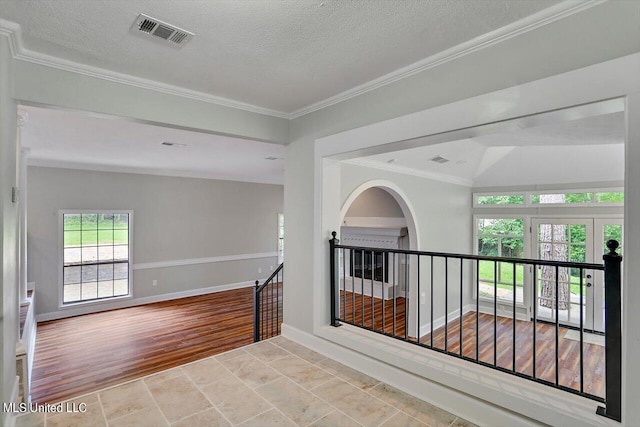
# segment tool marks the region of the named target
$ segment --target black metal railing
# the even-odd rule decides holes
[[[256,342],[276,336],[280,335],[283,316],[283,291],[283,263],[281,263],[268,279],[265,280],[261,286],[256,279],[254,290],[254,342]]]
[[[616,253],[618,242],[612,240],[606,243],[610,252],[604,256],[604,264],[583,263],[365,247],[341,245],[333,231],[330,246],[331,325],[349,324],[592,399],[606,405],[598,409],[599,414],[619,421],[621,417],[621,256]],[[584,309],[587,299],[587,288],[596,283],[604,283],[604,333],[587,322],[587,314]],[[502,270],[510,273],[511,286],[505,286],[498,277],[498,265]],[[605,348],[591,340],[599,335],[605,335]],[[372,260],[365,266],[361,260]],[[385,262],[374,262],[381,257]]]

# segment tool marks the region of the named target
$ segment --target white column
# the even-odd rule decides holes
[[[622,373],[622,395],[623,405],[622,410],[623,426],[640,426],[640,406],[637,399],[640,394],[640,369],[638,365],[640,358],[640,313],[638,309],[640,302],[640,242],[640,107],[640,92],[627,95],[625,110],[626,118],[625,176],[624,237],[624,251],[622,299]]]
[[[17,135],[17,141],[20,152],[18,171],[19,205],[19,234],[18,239],[19,257],[19,297],[21,305],[28,304],[27,297],[27,159],[30,152],[29,148],[21,148],[21,132],[28,119],[27,113],[21,113],[18,118]]]

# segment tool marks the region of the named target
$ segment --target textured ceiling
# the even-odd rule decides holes
[[[1,18],[21,24],[25,49],[100,68],[156,81],[287,113],[326,99],[447,49],[507,25],[557,3],[553,0],[488,0],[466,1],[436,0],[364,0],[342,1],[320,0],[192,0],[186,1],[132,0],[0,0]],[[196,33],[192,41],[179,50],[132,35],[128,30],[140,12]]]

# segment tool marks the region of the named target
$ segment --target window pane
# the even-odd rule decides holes
[[[82,244],[83,246],[90,245],[94,246],[97,245],[97,230],[83,230],[82,233]]]
[[[477,199],[477,203],[481,205],[520,205],[524,203],[524,196],[520,194],[516,194],[512,195],[478,196]]]
[[[81,249],[79,248],[65,248],[64,251],[64,265],[75,264],[77,264],[81,262]]]
[[[82,247],[82,263],[89,263],[96,262],[98,258],[98,248],[94,246],[92,247]]]
[[[624,192],[601,192],[596,194],[596,202],[601,203],[624,203]]]
[[[107,281],[102,281],[98,282],[98,298],[102,298],[111,297],[113,296],[113,282],[114,281],[111,280]]]
[[[100,264],[102,265],[98,265],[98,281],[113,280],[114,265],[112,264]]]
[[[78,248],[81,244],[81,232],[79,231],[64,231],[64,246],[67,247],[78,246]]]
[[[128,223],[128,214],[114,214],[114,228],[117,229],[128,229],[129,224]]]
[[[108,261],[113,260],[113,246],[101,246],[99,247],[98,248],[98,260],[101,261]]]
[[[80,286],[79,282],[78,284],[66,285],[63,286],[63,302],[67,303],[80,301]]]
[[[583,193],[549,193],[533,195],[531,196],[531,200],[532,204],[566,204],[587,203],[591,203],[593,199],[593,193],[589,192]]]
[[[79,214],[64,214],[63,218],[64,220],[64,230],[80,230],[81,228],[81,215]]]
[[[113,264],[114,271],[113,273],[114,275],[114,279],[127,279],[128,277],[128,271],[129,267],[128,263],[117,263]]]
[[[82,230],[96,230],[97,228],[97,214],[82,214]]]
[[[503,235],[522,236],[524,231],[524,220],[515,218],[480,218],[478,221],[478,234],[483,236],[490,235]]]
[[[112,245],[113,243],[113,236],[114,232],[110,229],[111,230],[99,230],[98,233],[98,245],[104,246],[105,245]]]
[[[121,245],[119,246],[115,246],[113,247],[114,251],[114,259],[117,260],[127,260],[128,258],[128,245]]]
[[[95,265],[84,265],[80,268],[82,268],[82,282],[84,283],[89,282],[93,282],[97,281],[97,266]]]
[[[63,282],[66,286],[68,284],[80,283],[81,279],[81,267],[64,267],[63,274]]]
[[[126,295],[129,293],[128,286],[128,282],[127,278],[122,280],[114,280],[114,296],[121,296]]]
[[[113,243],[116,245],[120,244],[124,244],[125,245],[129,243],[128,240],[128,230],[124,229],[125,230],[114,230],[113,233]]]
[[[98,295],[97,290],[97,283],[84,283],[83,281],[81,288],[81,296],[82,300],[95,299],[96,299]]]
[[[114,214],[98,214],[98,228],[101,229],[112,229],[114,224]]]

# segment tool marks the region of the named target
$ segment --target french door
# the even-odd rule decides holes
[[[582,281],[580,269],[538,266],[535,276],[535,308],[537,319],[555,322],[557,317],[559,323],[579,327],[581,323],[586,330],[604,331],[604,292],[603,273],[591,270],[582,270]],[[606,251],[605,241],[614,238],[621,243],[623,219],[568,219],[532,218],[532,253],[535,259],[589,263],[602,263],[602,254]]]

